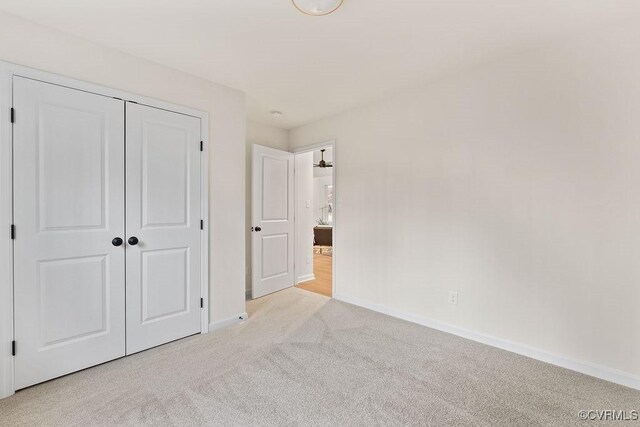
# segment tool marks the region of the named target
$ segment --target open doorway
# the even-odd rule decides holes
[[[334,147],[332,143],[324,145],[311,147],[295,153],[296,209],[296,287],[329,297],[333,297],[334,259],[334,232],[336,219]]]

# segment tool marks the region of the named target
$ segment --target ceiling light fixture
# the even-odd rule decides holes
[[[308,15],[315,16],[320,16],[327,15],[334,12],[343,4],[344,0],[292,0],[295,7],[301,12]]]
[[[331,162],[326,162],[324,159],[324,152],[327,150],[325,149],[321,149],[321,159],[318,164],[314,164],[313,167],[324,168],[331,168],[333,167],[333,163]]]
[[[281,119],[283,117],[283,113],[280,111],[271,111],[270,113],[273,118],[277,119]]]

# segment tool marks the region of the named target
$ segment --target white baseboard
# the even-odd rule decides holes
[[[209,325],[209,332],[221,329],[234,325],[243,321],[248,318],[248,314],[245,312],[226,319],[222,319],[217,321],[211,322]]]
[[[297,283],[298,284],[308,281],[315,280],[315,277],[313,273],[307,275],[301,276],[298,278]]]
[[[500,338],[473,331],[443,322],[431,319],[418,315],[405,312],[380,304],[372,303],[359,298],[337,293],[335,299],[418,324],[498,348],[581,373],[632,388],[640,390],[640,377],[608,367],[576,359],[566,356],[554,354],[550,352]]]

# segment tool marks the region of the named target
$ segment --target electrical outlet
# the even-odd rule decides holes
[[[458,292],[454,291],[449,291],[449,296],[448,300],[450,304],[457,305],[458,303]]]
[[[306,208],[310,208],[311,206],[311,200],[306,200]]]
[[[311,258],[312,257],[308,256],[306,258],[306,263],[309,264],[311,263]]]

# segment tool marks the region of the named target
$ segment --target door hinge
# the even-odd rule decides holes
[[[10,235],[12,240],[16,239],[15,238],[15,225],[11,224],[11,228]]]
[[[10,110],[10,119],[11,123],[15,123],[15,109],[12,107]]]
[[[12,356],[15,356],[16,354],[16,342],[14,339],[11,344],[12,352]]]
[[[204,222],[201,218],[200,225],[200,229],[203,230],[204,228]]]
[[[200,141],[200,150],[202,153],[203,149],[203,141]]]
[[[204,306],[203,298],[200,299],[200,305],[202,309]]]

